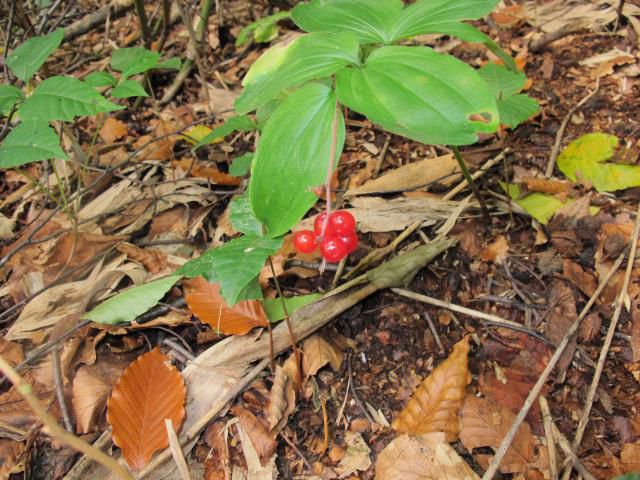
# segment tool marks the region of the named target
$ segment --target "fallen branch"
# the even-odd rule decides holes
[[[635,225],[631,241],[630,252],[624,279],[623,283],[616,302],[614,313],[609,326],[599,357],[589,390],[585,404],[574,439],[571,446],[571,450],[575,455],[580,445],[587,426],[598,386],[615,332],[622,308],[628,295],[628,290],[637,250],[638,236],[640,232],[640,205],[639,203]],[[568,480],[574,465],[573,457],[570,457],[562,476],[562,480]]]
[[[560,359],[566,348],[570,340],[577,331],[583,318],[585,317],[610,280],[621,265],[625,254],[621,254],[589,300],[574,323],[570,326],[547,365],[529,394],[507,433],[502,441],[486,471],[481,480],[491,480],[496,473],[508,449],[525,417],[536,400],[548,378]]]
[[[89,15],[84,17],[65,28],[64,37],[64,41],[70,41],[98,26],[103,23],[109,18],[112,20],[124,14],[134,6],[134,0],[113,0],[112,2]]]

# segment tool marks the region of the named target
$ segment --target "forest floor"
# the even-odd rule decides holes
[[[241,433],[230,425],[239,422],[248,432],[266,471],[252,478],[357,478],[387,478],[376,467],[381,452],[399,434],[390,425],[422,382],[449,356],[455,344],[469,344],[466,402],[458,414],[461,427],[453,449],[480,477],[565,334],[592,296],[595,301],[542,390],[556,427],[571,444],[580,421],[588,423],[575,452],[583,469],[602,480],[640,470],[640,258],[626,275],[638,214],[640,186],[599,193],[588,180],[569,181],[556,167],[551,177],[545,176],[550,159],[582,135],[599,132],[617,137],[620,143],[611,162],[640,166],[640,7],[627,0],[628,14],[618,16],[616,0],[566,1],[531,2],[502,2],[495,13],[478,25],[516,58],[529,79],[526,93],[540,102],[540,113],[515,129],[501,132],[462,150],[491,208],[489,224],[463,188],[454,198],[444,218],[424,210],[420,204],[444,196],[463,181],[458,173],[438,177],[440,169],[427,166],[407,172],[407,166],[421,161],[453,162],[448,149],[422,145],[383,131],[356,114],[348,113],[346,143],[333,187],[336,202],[357,214],[361,245],[346,263],[347,271],[373,250],[389,245],[417,220],[422,221],[392,251],[432,240],[443,227],[457,243],[419,272],[404,290],[442,300],[440,307],[387,290],[376,292],[347,309],[302,343],[305,380],[291,396],[276,437],[269,434],[274,374],[268,367],[207,427],[186,459],[191,478],[239,478],[250,463]],[[81,220],[74,231],[62,207],[33,186],[32,178],[45,178],[42,164],[0,173],[1,280],[0,287],[0,355],[15,365],[31,359],[20,372],[61,424],[66,416],[79,436],[92,443],[107,429],[106,402],[113,386],[129,363],[158,344],[180,370],[222,339],[208,323],[192,314],[185,296],[203,287],[192,281],[176,284],[149,318],[132,326],[78,325],[81,315],[108,293],[169,274],[188,259],[234,236],[228,213],[229,200],[245,190],[246,178],[228,175],[231,160],[254,149],[254,133],[239,133],[192,153],[185,129],[194,124],[215,127],[230,115],[244,74],[268,44],[234,45],[241,27],[278,9],[272,3],[228,1],[210,16],[198,63],[174,96],[161,103],[176,73],[152,74],[152,96],[116,113],[83,119],[73,126],[80,148],[94,160],[91,171],[60,163],[58,173],[69,194],[82,191],[70,207]],[[5,381],[0,389],[0,478],[63,478],[80,456],[46,435],[18,391]],[[63,44],[46,65],[46,73],[83,77],[106,66],[112,48],[139,44],[138,18],[133,9]],[[550,479],[549,443],[561,442],[545,426],[539,401],[535,401],[495,478]],[[331,291],[336,268],[319,271],[319,255],[299,255],[287,241],[273,261],[285,297]],[[542,225],[505,194],[504,183],[556,198],[565,205]],[[435,35],[416,38],[413,42],[449,52],[477,67],[495,59],[482,47]],[[174,22],[162,51],[165,56],[185,57],[191,37],[181,20]],[[60,21],[63,27],[98,7],[85,1]],[[396,455],[408,478],[420,478],[415,457]],[[276,296],[276,285],[267,266],[259,278],[267,298]],[[479,312],[515,322],[522,328],[505,328],[477,317]],[[294,24],[284,20],[274,43],[294,32]],[[592,408],[584,412],[593,378],[599,378]],[[32,359],[35,347],[57,347],[43,359]],[[598,296],[594,294],[621,255],[617,269]],[[451,304],[475,310],[475,315],[452,311]],[[557,446],[560,476],[566,454]],[[159,15],[154,2],[148,2],[149,16]],[[555,41],[539,41],[565,28]],[[324,210],[321,200],[308,217]],[[190,6],[187,13],[197,18],[197,6]],[[86,472],[75,478],[103,478]],[[606,339],[613,317],[618,325]],[[602,373],[596,368],[603,350]],[[456,223],[442,227],[449,215]],[[572,14],[582,16],[576,28]]]

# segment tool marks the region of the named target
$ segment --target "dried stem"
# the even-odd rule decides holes
[[[135,10],[140,22],[141,33],[144,44],[147,49],[151,49],[151,32],[149,26],[147,16],[144,7],[144,0],[135,0],[134,2]]]
[[[51,436],[77,450],[83,453],[88,457],[94,460],[113,472],[122,479],[129,480],[134,480],[134,478],[126,469],[123,465],[119,464],[116,460],[72,434],[64,430],[48,412],[33,393],[31,385],[25,382],[22,378],[4,358],[0,355],[0,371],[13,383],[16,390],[29,404],[36,415],[48,429]]]
[[[553,427],[554,427],[553,418],[552,418],[548,403],[545,397],[541,395],[538,399],[542,415],[545,434],[547,441],[547,446],[549,458],[549,462],[550,480],[558,480],[558,468],[557,461],[556,442]]]
[[[597,389],[604,367],[606,360],[615,332],[622,308],[628,295],[628,290],[637,250],[638,236],[640,232],[640,204],[638,205],[638,211],[630,247],[630,252],[624,279],[622,287],[617,298],[614,313],[609,326],[600,354],[592,380],[574,439],[571,446],[572,452],[577,453],[588,423],[592,406],[594,401]],[[563,473],[562,480],[568,480],[574,463],[571,457]]]
[[[63,422],[67,431],[73,433],[74,427],[70,416],[63,389],[63,382],[61,368],[60,353],[60,349],[58,346],[51,354],[52,358],[53,370],[56,395],[61,411],[63,418]]]
[[[337,128],[340,111],[339,108],[339,103],[336,101],[335,111],[332,126],[332,134],[330,156],[325,185],[326,207],[326,216],[322,227],[321,238],[324,238],[326,231],[331,210],[331,181],[336,160],[337,136]]]

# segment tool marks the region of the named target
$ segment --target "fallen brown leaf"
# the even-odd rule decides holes
[[[331,342],[319,335],[314,335],[304,341],[302,347],[303,353],[302,368],[306,378],[315,375],[319,369],[328,364],[330,364],[334,371],[339,371],[343,358],[343,352]]]
[[[167,268],[167,255],[164,253],[158,250],[147,248],[141,248],[128,243],[122,243],[117,246],[117,250],[125,254],[130,258],[141,263],[150,273],[156,275]]]
[[[240,302],[230,308],[220,293],[220,285],[208,282],[202,277],[197,277],[188,281],[182,282],[185,286],[185,299],[192,312],[203,322],[207,323],[216,331],[229,335],[244,335],[256,327],[268,327],[268,321],[261,302],[257,300],[249,300]]]
[[[230,410],[232,414],[237,417],[241,425],[249,437],[263,465],[272,457],[276,450],[277,446],[276,440],[272,438],[266,426],[251,412],[245,408],[235,405]]]
[[[290,415],[294,411],[296,397],[292,379],[288,375],[281,365],[277,365],[272,386],[268,409],[269,432],[272,437],[276,437],[286,424]]]
[[[376,465],[376,480],[480,480],[478,476],[446,441],[445,434],[429,433],[414,438],[407,435],[402,435],[394,440],[379,454]]]
[[[626,473],[636,472],[640,472],[640,441],[635,443],[628,443],[623,446],[621,454],[621,463]]]
[[[468,368],[469,337],[466,337],[455,345],[451,354],[423,381],[407,404],[392,423],[392,427],[398,432],[413,435],[436,432],[444,432],[448,441],[456,441],[460,429],[458,415],[466,395],[466,386],[472,381]]]
[[[479,254],[480,258],[484,261],[490,261],[498,264],[502,264],[502,263],[507,256],[509,251],[509,245],[506,239],[503,235],[499,235],[495,240],[484,248]]]
[[[24,442],[2,438],[0,441],[0,479],[9,479],[12,474],[18,474],[23,472],[25,468],[26,446]]]
[[[127,134],[128,130],[127,124],[121,121],[116,118],[111,116],[106,119],[103,124],[99,131],[99,135],[106,144],[110,144],[122,138]]]
[[[509,409],[497,405],[488,399],[471,395],[466,398],[462,411],[461,418],[462,426],[460,434],[460,439],[467,450],[471,453],[474,448],[489,447],[496,451],[511,426],[515,416]],[[501,463],[500,468],[501,473],[515,473],[524,472],[536,456],[536,441],[527,423],[523,422],[514,438]]]
[[[178,431],[185,416],[184,404],[186,396],[186,390],[183,379],[179,371],[169,363],[169,358],[161,353],[159,349],[155,349],[141,356],[128,367],[118,381],[107,403],[107,419],[113,430],[113,442],[120,448],[127,463],[133,470],[139,470],[148,464],[154,452],[169,446],[164,419],[170,419]]]
[[[363,439],[361,433],[345,432],[346,444],[346,452],[336,467],[336,472],[340,473],[340,478],[344,478],[359,471],[365,471],[369,469],[371,465],[370,455],[371,451],[369,447]]]
[[[545,324],[545,334],[547,338],[557,345],[561,342],[568,330],[577,318],[576,301],[572,290],[565,281],[554,280],[551,285],[549,298],[547,302],[551,308]],[[557,365],[557,371],[562,375],[572,362],[577,346],[577,338],[575,334],[571,339]]]

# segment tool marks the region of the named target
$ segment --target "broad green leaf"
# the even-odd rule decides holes
[[[68,160],[68,156],[61,150],[59,139],[55,132],[46,121],[23,121],[10,132],[0,146],[0,168],[9,168],[37,161],[56,158]]]
[[[325,183],[329,166],[333,124],[336,110],[336,98],[334,92],[327,86],[317,83],[309,83],[287,97],[274,112],[266,123],[253,160],[249,190],[251,205],[256,216],[267,228],[267,235],[277,237],[289,231],[318,200],[312,192],[312,188]],[[344,120],[339,112],[337,128],[336,165],[343,147],[345,133]]]
[[[297,310],[305,306],[322,298],[322,294],[311,294],[285,298],[284,303],[286,306],[287,312],[290,316]],[[284,309],[282,300],[279,298],[265,299],[263,303],[266,314],[271,322],[276,322],[284,319],[286,315]]]
[[[14,75],[25,82],[29,81],[50,55],[59,46],[63,39],[64,33],[64,29],[59,29],[47,35],[32,38],[23,43],[9,54],[6,60],[6,65],[10,68]]]
[[[500,119],[501,123],[509,127],[514,127],[528,119],[538,111],[538,103],[533,99],[524,94],[519,94],[526,82],[526,76],[521,72],[514,72],[496,64],[489,63],[477,71],[494,93],[500,115]]]
[[[89,312],[84,315],[83,318],[99,323],[108,324],[119,324],[133,321],[135,318],[144,313],[157,304],[175,283],[180,279],[180,275],[173,275],[164,278],[140,285],[129,288],[106,300]]]
[[[274,98],[283,90],[298,86],[307,81],[324,77],[328,77],[348,65],[358,63],[358,40],[352,33],[338,33],[332,34],[319,32],[299,36],[290,42],[277,44],[265,52],[252,66],[243,80],[243,91],[236,101],[235,107],[238,113],[247,113],[265,104]]]
[[[58,120],[71,121],[77,116],[92,115],[99,113],[123,109],[125,107],[109,102],[92,87],[72,77],[55,76],[43,81],[35,90],[32,95],[25,100],[19,111],[21,118],[26,119]]]
[[[198,276],[204,276],[208,281],[220,283],[221,293],[230,307],[241,300],[260,298],[255,296],[258,292],[252,283],[258,275],[268,256],[275,254],[282,245],[282,238],[270,238],[253,235],[248,235],[232,240],[217,248],[206,251],[201,256],[186,263],[175,274],[192,278]]]
[[[257,108],[255,116],[258,125],[258,129],[262,132],[266,123],[270,117],[276,109],[280,104],[285,96],[282,96],[282,98],[278,97],[263,105]]]
[[[255,40],[262,43],[271,41],[277,36],[278,28],[276,23],[291,16],[289,10],[284,12],[280,12],[260,19],[244,27],[239,33],[236,40],[236,46],[241,46],[247,43],[250,39],[252,33]]]
[[[24,94],[21,90],[14,86],[10,85],[0,85],[0,114],[8,114],[16,103],[24,99]]]
[[[305,3],[298,4],[292,11],[292,20],[303,30],[309,32],[327,32],[332,33],[351,32],[357,35],[359,41],[364,44],[387,43],[391,40],[392,31],[396,20],[403,10],[403,2],[399,0],[312,0]]]
[[[611,163],[605,162],[612,158],[618,145],[618,137],[602,133],[591,133],[583,136],[572,142],[558,157],[557,164],[560,171],[573,181],[584,180],[591,183],[598,192],[608,192],[640,186],[640,166]]]
[[[396,20],[391,37],[392,42],[408,37],[430,33],[447,33],[441,31],[439,25],[449,25],[464,20],[475,20],[491,12],[500,0],[418,0],[403,10]]]
[[[340,102],[390,131],[429,144],[463,145],[476,143],[479,132],[495,132],[499,124],[499,114],[493,94],[476,70],[452,56],[438,53],[427,47],[413,47],[390,46],[378,49],[371,54],[362,68],[347,68],[337,73],[337,92]]]
[[[181,67],[182,63],[180,58],[176,57],[172,57],[172,58],[160,62],[156,64],[154,68],[156,69],[179,70]]]
[[[160,54],[140,47],[133,47],[129,48],[122,48],[117,50],[112,54],[111,63],[112,69],[122,72],[122,78],[127,78],[133,75],[145,72],[154,68],[159,62],[160,58]]]
[[[501,123],[511,128],[513,128],[525,121],[534,115],[539,111],[539,105],[536,100],[524,94],[516,94],[503,99],[497,100],[497,104],[500,115],[500,119]]]
[[[214,129],[197,143],[193,148],[194,151],[203,146],[214,142],[236,131],[244,132],[257,129],[257,124],[249,117],[245,115],[237,115],[227,119],[224,124]]]
[[[250,171],[254,155],[253,153],[246,153],[238,157],[234,158],[229,168],[229,174],[234,176],[239,177],[247,175]]]
[[[628,474],[621,476],[616,477],[612,480],[640,480],[640,473],[628,473]]]
[[[99,71],[95,71],[86,76],[83,80],[85,83],[93,87],[115,87],[118,83],[116,78],[108,72]]]
[[[503,189],[507,192],[514,202],[518,205],[541,224],[547,224],[556,212],[566,204],[554,196],[537,192],[531,193],[523,197],[519,186],[514,184],[508,184],[500,182]]]
[[[262,236],[263,232],[263,228],[262,224],[255,216],[251,207],[249,197],[247,193],[234,198],[230,203],[230,219],[233,229],[238,232],[248,235]]]
[[[148,97],[147,93],[140,83],[134,80],[125,79],[120,81],[118,85],[112,89],[111,94],[112,97],[117,98],[144,97]]]

